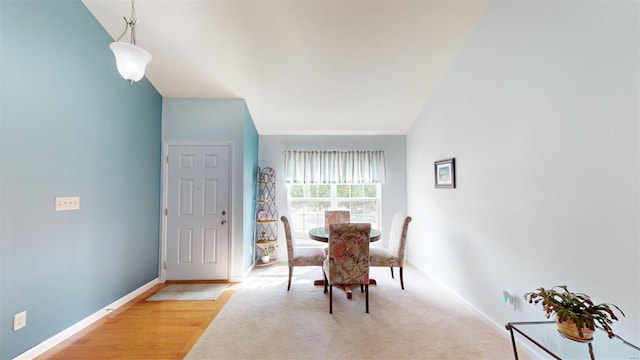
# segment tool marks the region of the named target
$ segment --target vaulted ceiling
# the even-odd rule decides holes
[[[259,134],[405,134],[425,105],[461,49],[485,10],[489,0],[381,1],[275,1],[139,0],[135,2],[137,44],[150,52],[153,57],[145,75],[163,97],[245,99]],[[121,34],[131,13],[131,0],[82,0],[88,9],[114,39]]]

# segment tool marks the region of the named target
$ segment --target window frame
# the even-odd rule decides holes
[[[339,183],[325,184],[304,184],[286,183],[287,206],[289,210],[289,214],[292,225],[292,235],[297,239],[309,239],[308,232],[311,228],[322,226],[324,225],[324,210],[333,209],[342,209],[346,208],[352,210],[354,202],[362,202],[362,212],[356,213],[352,213],[351,222],[370,222],[374,228],[380,229],[382,208],[381,204],[382,198],[382,184],[378,183],[350,184]],[[318,197],[317,191],[315,196],[310,196],[303,192],[303,197],[292,197],[292,189],[296,186],[304,187],[317,186],[330,186],[329,197]],[[302,213],[303,214],[293,212],[295,202],[329,203],[330,206],[316,205],[316,212]],[[349,186],[350,194],[353,186],[363,186],[362,196],[354,197],[339,197],[338,190],[339,186]],[[371,215],[366,212],[366,202],[374,201],[376,205],[375,216],[372,220]],[[376,194],[374,197],[370,196],[366,196],[365,186],[374,186]],[[341,206],[347,202],[351,203],[349,207]],[[310,188],[307,192],[311,192]]]

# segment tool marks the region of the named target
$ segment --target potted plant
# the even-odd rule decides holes
[[[596,325],[607,332],[609,338],[613,338],[614,334],[610,325],[618,319],[614,313],[614,308],[624,316],[626,316],[618,306],[608,303],[595,304],[588,295],[581,293],[576,293],[569,291],[566,285],[559,285],[550,289],[546,289],[541,287],[534,292],[529,292],[524,295],[525,300],[533,304],[541,304],[548,318],[555,313],[555,319],[559,332],[569,338],[578,341],[586,342],[591,341]]]

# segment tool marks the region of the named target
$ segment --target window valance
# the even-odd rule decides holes
[[[319,151],[297,150],[286,150],[284,158],[284,179],[286,183],[305,184],[322,184],[343,183],[347,184],[370,183],[385,183],[385,166],[384,151],[379,150],[355,151]]]

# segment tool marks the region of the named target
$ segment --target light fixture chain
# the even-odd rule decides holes
[[[135,25],[137,24],[138,20],[136,19],[135,10],[134,4],[135,0],[131,0],[131,17],[127,21],[126,17],[124,17],[125,23],[125,28],[123,33],[118,37],[116,41],[118,41],[125,35],[128,28],[132,29],[131,30],[130,39],[130,43],[134,45],[136,45],[135,29]]]
[[[135,28],[136,25],[138,20],[136,19],[134,1],[135,3],[135,0],[131,0],[131,17],[129,20],[128,24],[131,29],[131,41],[130,39],[131,44],[136,45]]]
[[[131,0],[131,16],[128,20],[124,15],[125,28],[122,34],[112,43],[109,46],[113,52],[116,59],[117,70],[124,79],[128,80],[130,84],[140,80],[144,75],[145,68],[151,60],[151,56],[146,50],[139,48],[136,44],[135,26],[137,25],[138,20],[135,13],[135,0]],[[131,29],[130,39],[131,45],[119,41],[126,33],[129,28]]]
[[[131,0],[131,19],[135,19],[136,18],[135,13],[135,9],[134,4],[135,0]]]

